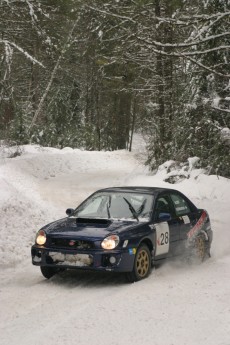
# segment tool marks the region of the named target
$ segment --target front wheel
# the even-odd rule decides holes
[[[135,256],[134,266],[132,272],[127,273],[126,275],[129,282],[132,282],[139,281],[145,278],[149,275],[151,268],[151,256],[149,248],[145,244],[141,244],[137,250],[137,252]]]

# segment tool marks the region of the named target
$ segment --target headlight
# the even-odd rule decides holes
[[[119,237],[116,235],[112,235],[110,236],[109,236],[102,241],[101,245],[103,249],[110,250],[114,249],[118,245],[119,241]]]
[[[36,244],[40,245],[44,245],[46,241],[46,234],[44,230],[39,230],[36,236],[35,243],[36,241]]]

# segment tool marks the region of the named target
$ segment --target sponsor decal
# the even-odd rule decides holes
[[[190,222],[190,220],[188,216],[186,215],[184,216],[182,216],[182,221],[183,219],[184,224],[189,224]]]
[[[74,246],[76,242],[77,241],[71,240],[69,243],[70,246]]]
[[[123,244],[123,248],[127,247],[128,244],[128,240],[125,240]]]
[[[207,217],[207,215],[205,211],[203,211],[201,216],[200,218],[193,228],[189,231],[187,235],[188,239],[190,239],[200,230],[201,230],[202,227]]]
[[[163,222],[155,225],[156,229],[156,256],[158,255],[167,254],[169,250],[169,243],[170,235],[169,226],[167,222]]]
[[[129,251],[130,256],[131,255],[135,255],[136,253],[136,248],[130,248]]]

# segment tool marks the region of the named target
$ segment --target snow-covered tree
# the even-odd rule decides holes
[[[131,149],[133,130],[141,130],[148,135],[149,163],[153,169],[167,159],[174,159],[182,162],[192,155],[199,156],[201,165],[208,168],[210,172],[218,172],[226,176],[230,176],[229,159],[229,148],[221,132],[230,128],[229,62],[229,30],[230,6],[228,0],[204,0],[200,1],[178,0],[115,0],[68,0],[41,0],[2,1],[0,3],[0,10],[2,14],[0,26],[0,120],[0,130],[1,138],[8,137],[15,138],[20,142],[36,142],[44,145],[81,147],[97,150],[106,149],[110,150],[127,148]]]

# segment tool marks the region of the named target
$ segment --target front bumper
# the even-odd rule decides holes
[[[135,256],[135,250],[124,248],[126,249],[106,251],[100,250],[91,250],[85,251],[61,249],[47,248],[42,246],[34,245],[31,247],[32,264],[38,266],[44,266],[64,268],[79,269],[101,271],[131,272],[133,268]]]

